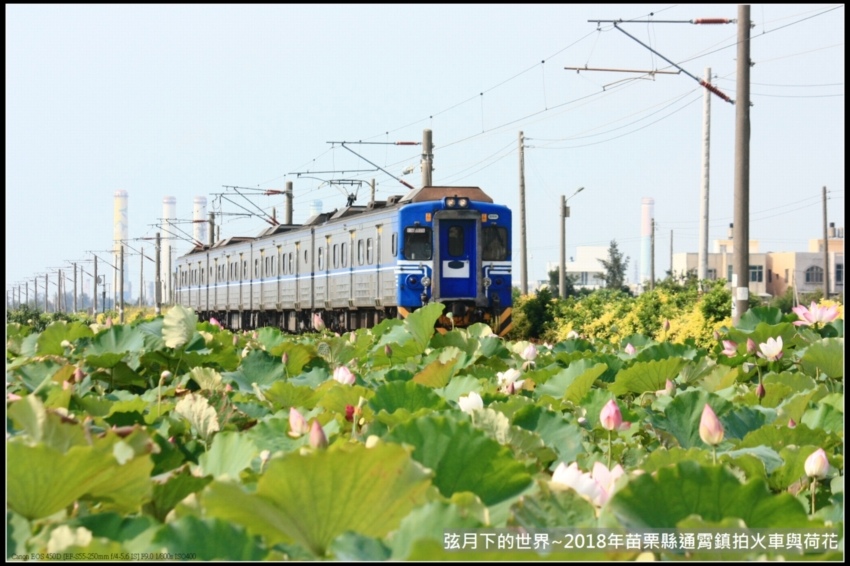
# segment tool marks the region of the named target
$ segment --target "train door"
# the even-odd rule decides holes
[[[476,225],[477,220],[468,218],[439,218],[439,229],[439,292],[440,298],[469,298],[473,299],[477,298],[478,280],[476,265],[477,236]]]

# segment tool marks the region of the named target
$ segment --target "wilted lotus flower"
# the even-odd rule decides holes
[[[477,392],[472,391],[467,395],[459,397],[458,402],[459,406],[463,412],[470,413],[477,409],[484,409],[483,400]]]
[[[808,326],[820,323],[826,324],[835,320],[838,316],[838,311],[837,306],[833,305],[828,307],[822,307],[818,305],[813,301],[808,309],[802,305],[792,308],[793,312],[798,315],[799,320],[792,323],[797,326],[807,325]]]
[[[629,355],[631,355],[635,354],[636,350],[634,346],[630,343],[628,343],[624,349],[625,353]]]
[[[722,424],[719,420],[709,404],[705,404],[700,421],[699,430],[700,438],[707,444],[714,446],[720,443],[724,437],[724,430]]]
[[[521,372],[516,369],[512,368],[504,372],[497,373],[498,384],[500,387],[500,391],[508,394],[512,394],[517,390],[521,388],[524,381],[517,379],[521,376]]]
[[[333,379],[345,385],[352,385],[355,383],[356,379],[353,373],[345,366],[339,366],[334,370]]]
[[[328,446],[328,442],[322,427],[318,421],[319,420],[314,420],[311,426],[309,436],[309,444],[314,448],[324,448]]]
[[[722,352],[728,357],[733,357],[737,355],[737,343],[731,340],[724,340],[722,341],[724,348]]]
[[[829,463],[825,451],[821,448],[819,448],[809,456],[805,461],[804,467],[806,475],[813,478],[823,479],[826,475],[829,467]]]
[[[748,354],[752,354],[756,353],[757,349],[756,343],[751,339],[753,338],[748,338],[747,341],[747,352]]]
[[[775,361],[781,359],[783,354],[782,350],[783,344],[781,336],[780,336],[775,339],[769,337],[766,343],[759,344],[759,349],[762,351],[758,353],[758,356],[770,361]]]
[[[320,332],[324,330],[326,326],[322,318],[321,313],[317,312],[313,314],[312,324],[315,331]]]
[[[290,410],[289,420],[290,430],[288,433],[290,437],[296,438],[308,433],[310,429],[306,420],[300,412],[292,406]]]
[[[608,403],[606,403],[600,413],[600,422],[603,428],[610,431],[618,430],[623,421],[621,412],[615,400],[611,399]]]

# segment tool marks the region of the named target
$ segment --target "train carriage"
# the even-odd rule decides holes
[[[365,206],[350,206],[311,217],[301,225],[276,225],[253,237],[234,237],[194,249],[177,260],[177,303],[195,309],[202,319],[217,318],[229,327],[246,329],[272,325],[293,332],[312,330],[318,315],[325,326],[340,331],[373,326],[386,317],[405,317],[423,305],[437,301],[447,306],[437,324],[438,329],[465,327],[477,322],[488,323],[499,336],[507,333],[511,326],[511,210],[496,203],[479,187],[426,187]]]

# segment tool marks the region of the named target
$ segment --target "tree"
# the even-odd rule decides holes
[[[549,287],[554,297],[560,297],[560,272],[557,270],[548,271],[549,283]],[[577,280],[577,276],[568,274],[565,274],[565,289],[566,291],[564,295],[566,297],[574,296],[578,294],[575,288],[575,284]]]
[[[598,260],[602,265],[605,271],[601,274],[601,279],[605,281],[606,288],[619,290],[624,287],[626,276],[626,272],[630,258],[628,256],[623,259],[623,255],[619,250],[616,240],[612,240],[609,247],[607,260]]]

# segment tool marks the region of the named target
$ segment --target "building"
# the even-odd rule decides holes
[[[608,260],[608,246],[577,246],[575,259],[571,256],[565,265],[566,276],[574,281],[573,286],[575,290],[584,289],[593,290],[605,287],[605,282],[601,277],[605,271],[599,260]],[[547,272],[560,270],[560,263],[547,263]]]

